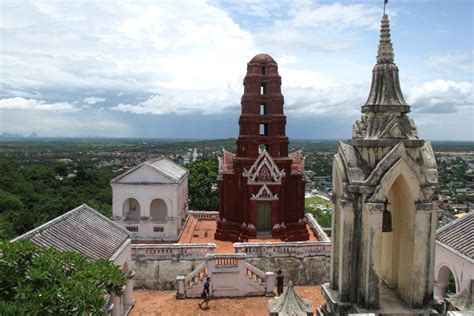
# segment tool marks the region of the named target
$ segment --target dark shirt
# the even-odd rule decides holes
[[[276,276],[277,284],[278,287],[283,287],[284,285],[284,277],[281,273],[281,275],[278,275]]]
[[[209,288],[210,284],[207,280],[204,285],[204,287],[203,292],[204,292],[209,295]]]

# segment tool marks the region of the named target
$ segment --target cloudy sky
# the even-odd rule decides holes
[[[369,91],[372,68],[375,62],[383,0],[334,1],[182,0],[159,1],[119,0],[57,0],[1,0],[0,131],[28,135],[35,132],[42,136],[78,136],[188,138],[212,138],[235,137],[238,132],[238,120],[246,63],[259,52],[269,53],[278,61],[287,118],[287,135],[293,138],[326,139],[350,138],[352,123],[358,118]],[[396,62],[399,67],[402,88],[422,138],[440,140],[474,140],[473,69],[473,2],[469,0],[390,0],[388,7]]]

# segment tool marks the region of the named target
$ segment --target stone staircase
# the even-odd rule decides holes
[[[177,276],[177,298],[193,298],[200,297],[206,277],[211,277],[211,284],[210,288],[211,296],[218,297],[234,297],[257,296],[274,296],[275,276],[273,272],[264,272],[247,262],[247,254],[208,254],[205,261],[201,264],[192,272],[186,276]]]

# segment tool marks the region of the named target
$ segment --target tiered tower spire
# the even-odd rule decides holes
[[[399,71],[397,66],[394,62],[394,55],[393,48],[390,36],[390,25],[388,16],[384,13],[381,23],[380,40],[377,55],[377,62],[373,69],[372,81],[371,88],[368,99],[362,109],[362,113],[398,113],[403,114],[408,113],[410,109],[404,98],[400,87],[399,78]]]
[[[372,146],[374,141],[385,140],[392,140],[405,139],[417,142],[418,140],[415,122],[407,117],[407,113],[410,112],[410,106],[406,103],[401,90],[399,79],[399,71],[397,66],[394,61],[394,53],[390,35],[390,25],[388,16],[384,13],[381,22],[380,38],[377,55],[377,61],[372,72],[372,81],[369,95],[365,105],[362,106],[362,116],[360,120],[357,120],[353,127],[353,139],[355,143],[363,144],[359,141],[370,142],[364,145]]]
[[[283,157],[288,159],[288,139],[285,133],[286,118],[283,111],[284,98],[281,92],[281,78],[278,72],[278,66],[274,59],[267,54],[257,54],[247,65],[247,73],[244,79],[244,92],[241,103],[242,104],[241,113],[239,121],[240,131],[237,143],[237,157],[245,159],[250,158],[254,160],[259,154],[259,148],[267,150],[273,158]]]

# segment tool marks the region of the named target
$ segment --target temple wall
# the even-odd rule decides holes
[[[263,271],[274,272],[281,269],[285,277],[285,284],[290,280],[296,285],[319,285],[329,281],[330,257],[326,255],[317,256],[302,258],[252,258],[246,260],[251,264]],[[176,277],[182,275],[187,275],[205,260],[182,260],[178,261],[170,260],[143,260],[133,262],[133,267],[136,272],[134,279],[134,288],[139,289],[162,290],[176,290]]]
[[[285,278],[285,286],[290,279],[294,285],[320,285],[329,281],[330,277],[330,256],[313,256],[315,257],[297,258],[258,258],[248,259],[247,261],[262,271],[275,272],[281,269]]]

